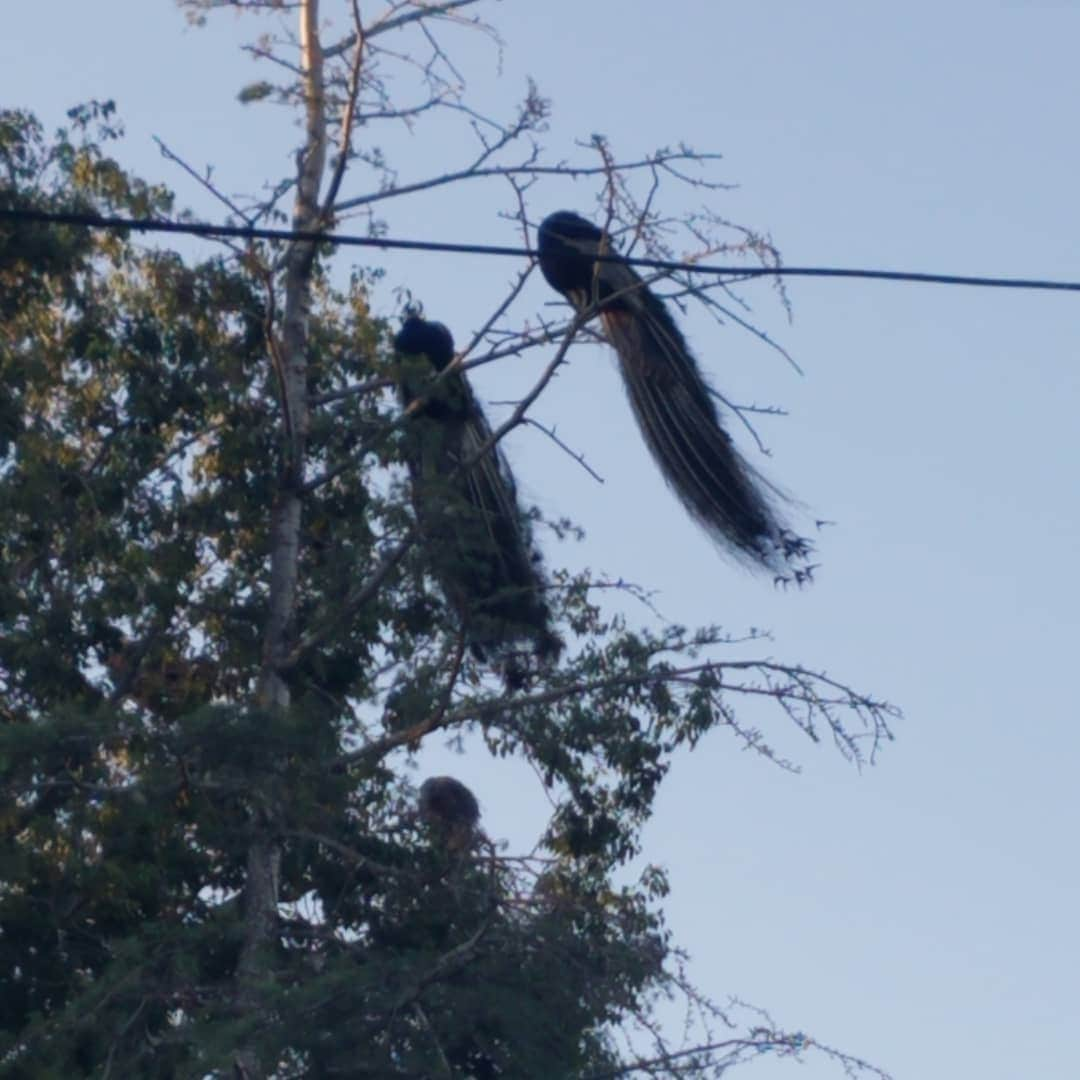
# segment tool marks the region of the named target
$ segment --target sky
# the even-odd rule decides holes
[[[745,288],[755,319],[798,360],[803,377],[745,333],[692,312],[680,321],[710,380],[732,399],[780,405],[790,413],[762,427],[773,455],[756,465],[829,526],[820,532],[818,580],[808,590],[780,590],[724,561],[665,487],[638,439],[608,351],[579,348],[536,411],[603,476],[600,486],[539,432],[515,432],[507,447],[525,497],[584,526],[587,540],[548,557],[643,584],[667,620],[773,632],[756,652],[818,668],[899,705],[906,714],[875,766],[859,771],[767,709],[745,713],[802,771],[796,776],[746,752],[721,730],[675,761],[644,834],[644,859],[667,867],[674,888],[666,910],[699,987],[718,1002],[734,996],[768,1008],[776,1021],[871,1060],[901,1078],[1074,1079],[1080,891],[1076,766],[1080,745],[1075,680],[1080,549],[1077,295],[798,278],[790,281],[791,323],[766,283]],[[575,156],[574,141],[602,131],[622,157],[685,141],[725,156],[713,175],[738,187],[706,196],[671,186],[660,197],[673,215],[702,205],[771,235],[788,263],[1080,280],[1074,221],[1080,162],[1074,115],[1080,96],[1080,2],[977,0],[908,4],[607,0],[508,0],[483,6],[505,41],[502,56],[477,34],[454,38],[455,58],[485,108],[509,116],[530,75],[553,104],[546,144],[554,158]],[[225,14],[194,30],[168,0],[116,0],[98,5],[39,0],[7,10],[0,46],[0,105],[30,107],[52,128],[77,101],[114,97],[129,134],[118,156],[207,215],[218,213],[151,142],[156,134],[232,191],[252,191],[286,172],[299,135],[285,111],[235,103],[240,86],[264,75],[236,46],[262,27]],[[512,262],[408,253],[372,257],[387,273],[377,300],[389,314],[395,285],[408,285],[463,341],[517,269]],[[455,760],[435,752],[424,766],[457,774],[479,794],[488,832],[527,850],[545,825],[545,797],[529,770],[473,752]],[[503,187],[476,188],[385,208],[391,235],[515,244]],[[404,181],[464,159],[470,149],[438,122],[388,139]],[[478,392],[492,402],[519,395],[539,370],[540,356],[477,373]],[[540,184],[531,194],[536,219],[557,208],[591,211],[595,189],[585,181]],[[769,1080],[799,1066],[761,1060],[745,1071]],[[523,309],[550,314],[551,295],[537,281]],[[840,1075],[813,1059],[797,1075],[810,1080]]]

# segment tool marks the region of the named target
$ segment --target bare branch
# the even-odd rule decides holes
[[[611,166],[577,166],[562,164],[548,167],[529,164],[513,166],[469,167],[412,183],[340,201],[335,209],[340,212],[401,196],[429,190],[466,180],[496,177],[519,176],[535,177],[548,176],[575,179],[607,175],[610,168],[625,172],[653,168],[668,161],[681,160],[709,160],[720,156],[704,154],[697,155],[681,152],[672,154],[662,154],[630,162],[613,162]]]
[[[357,0],[351,0],[352,10],[355,28],[355,47],[345,103],[340,124],[340,144],[337,158],[323,204],[321,216],[327,222],[333,210],[334,203],[347,168],[351,146],[354,116],[359,90],[362,64],[366,39]]]
[[[395,15],[373,22],[366,35],[370,38],[398,29],[409,24],[432,17],[448,15],[453,12],[481,1],[479,0],[446,0],[440,3],[421,3],[411,10],[399,15]],[[350,35],[337,44],[325,51],[328,58],[339,55],[351,49],[355,43],[356,35]]]
[[[211,171],[208,166],[205,174],[200,173],[167,146],[162,139],[154,134],[153,139],[158,146],[162,156],[178,165],[216,199],[222,203],[232,213],[250,226],[255,221],[243,211],[210,180]]]
[[[573,450],[557,435],[555,427],[548,428],[533,418],[525,417],[524,422],[540,431],[544,434],[577,463],[594,479],[600,484],[604,484],[604,479],[586,462],[584,454]]]

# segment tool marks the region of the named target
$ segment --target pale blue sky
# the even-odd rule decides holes
[[[657,606],[673,621],[771,627],[775,657],[819,667],[900,704],[908,714],[878,766],[860,774],[764,709],[747,712],[805,772],[792,777],[744,753],[720,731],[675,765],[646,834],[647,858],[669,867],[675,889],[667,910],[699,985],[717,1000],[733,994],[770,1008],[777,1021],[869,1058],[904,1079],[1073,1080],[1080,966],[1076,658],[1080,574],[1077,296],[802,279],[788,283],[796,318],[789,327],[765,284],[746,289],[760,321],[802,364],[804,379],[744,334],[693,315],[683,325],[712,381],[733,398],[783,404],[793,414],[765,429],[775,455],[763,470],[835,526],[822,534],[820,575],[812,590],[781,592],[722,561],[668,492],[638,441],[610,356],[581,349],[537,411],[607,479],[601,488],[538,433],[517,433],[508,447],[525,492],[550,512],[571,515],[588,529],[588,541],[564,556],[657,589]],[[709,199],[713,210],[771,233],[788,262],[1080,279],[1075,219],[1080,162],[1075,116],[1080,100],[1080,3],[780,1],[519,0],[486,6],[507,42],[501,77],[490,48],[465,38],[458,54],[486,107],[508,115],[529,73],[555,104],[548,144],[554,157],[570,156],[573,140],[601,130],[625,157],[682,140],[726,155],[719,176],[742,186]],[[296,136],[284,111],[235,105],[235,90],[261,72],[235,49],[248,24],[227,14],[196,32],[166,0],[81,4],[42,0],[10,6],[0,47],[0,104],[30,106],[52,127],[73,102],[114,96],[129,130],[124,162],[177,187],[182,201],[217,215],[180,172],[158,157],[151,132],[203,164],[230,190],[249,190],[286,172]],[[464,340],[515,269],[512,262],[408,253],[372,257]],[[477,187],[452,198],[386,207],[393,235],[514,243],[502,187]],[[481,796],[488,831],[524,848],[543,826],[544,798],[528,772],[472,754],[452,766]],[[392,144],[407,180],[468,152],[438,129],[424,127]],[[591,209],[592,188],[565,182],[536,189],[532,210]],[[537,359],[477,376],[486,398],[510,398],[536,369]],[[675,214],[701,199],[671,187],[664,207]],[[761,1062],[747,1072],[770,1080],[798,1068]],[[837,1075],[816,1062],[797,1073],[807,1080]],[[551,299],[537,281],[524,310]]]

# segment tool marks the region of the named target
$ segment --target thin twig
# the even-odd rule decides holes
[[[586,461],[583,453],[576,452],[563,441],[556,433],[555,427],[548,428],[532,417],[524,417],[524,423],[537,429],[549,438],[588,473],[594,479],[601,484],[605,483],[604,478],[591,467]],[[492,404],[508,404],[496,402]]]

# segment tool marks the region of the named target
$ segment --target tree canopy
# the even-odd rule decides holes
[[[751,655],[721,627],[634,626],[603,607],[605,582],[559,569],[556,540],[574,526],[526,512],[552,567],[542,600],[566,645],[562,658],[509,683],[469,642],[469,621],[409,489],[422,423],[397,395],[410,360],[392,347],[398,320],[372,310],[371,272],[337,273],[333,244],[233,240],[196,259],[122,231],[6,219],[0,220],[0,692],[0,1073],[14,1077],[130,1076],[589,1077],[714,1074],[767,1049],[798,1056],[809,1041],[755,1022],[729,1030],[727,1014],[694,994],[663,921],[664,874],[657,866],[620,885],[673,754],[719,728],[769,754],[761,735],[737,715],[740,695],[765,696],[812,738],[824,734],[855,759],[888,735],[889,707],[821,673]],[[355,141],[387,86],[379,37],[452,17],[460,4],[391,4],[379,21],[360,22],[337,42],[320,42],[315,3],[304,0],[294,73],[247,96],[298,101],[307,123],[296,175],[233,221],[271,217],[288,191],[296,227],[324,229],[363,199],[343,182],[362,153]],[[0,113],[0,207],[184,219],[173,192],[129,173],[115,156],[121,131],[110,102],[78,106],[54,136],[25,111]],[[512,755],[530,761],[556,807],[536,852],[507,854],[460,794],[420,804],[404,760],[427,740],[469,734],[497,761]],[[561,323],[504,330],[505,302],[493,297],[493,320],[457,357],[456,370],[534,347],[552,350],[544,376],[474,456],[457,458],[427,498],[443,501],[528,409],[596,310],[569,312]],[[505,169],[514,184],[542,171],[532,147],[546,108],[532,88],[516,120],[476,160],[481,171],[518,139],[531,149]],[[656,1026],[655,1005],[667,993],[683,995],[703,1024],[692,1047],[673,1050]],[[609,193],[622,191],[625,168],[600,141],[598,175]],[[418,400],[438,401],[448,376],[425,373]]]

